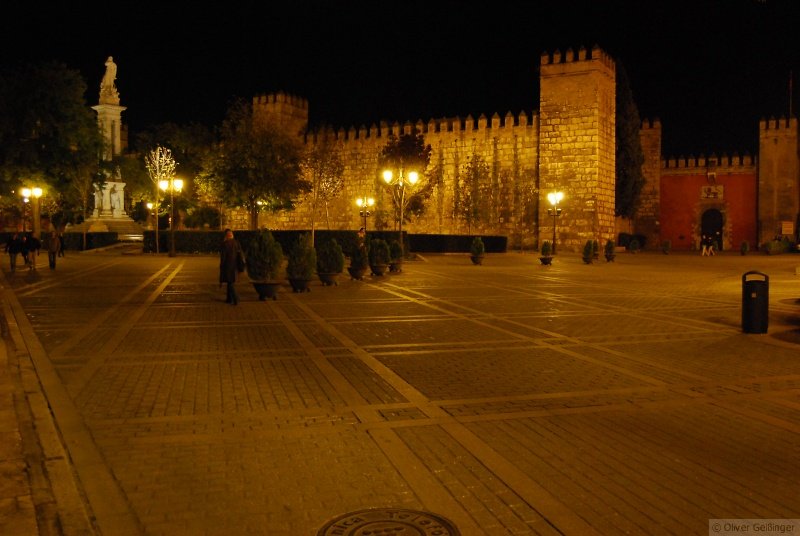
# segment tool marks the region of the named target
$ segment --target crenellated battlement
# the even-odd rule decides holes
[[[264,94],[253,97],[252,101],[254,117],[267,120],[281,126],[291,132],[301,135],[307,130],[309,111],[309,105],[307,99],[279,92],[271,94]]]
[[[656,117],[657,118],[650,119],[646,118],[642,120],[640,130],[661,130],[661,124],[660,119]]]
[[[615,62],[612,57],[605,52],[596,44],[590,51],[581,45],[576,55],[572,48],[568,48],[563,54],[560,50],[555,50],[552,54],[548,52],[542,52],[540,59],[540,66],[546,66],[588,63],[601,64],[612,72],[615,72]]]
[[[284,92],[277,92],[279,93],[257,95],[253,99],[254,106],[267,106],[271,104],[283,104],[302,109],[307,111],[309,107],[308,100],[301,97],[283,93]]]
[[[377,124],[373,123],[369,128],[363,125],[357,128],[353,126],[334,130],[333,135],[337,141],[343,141],[387,138],[391,135],[398,137],[402,134],[409,134],[415,131],[424,135],[450,133],[454,134],[479,132],[491,136],[492,131],[497,131],[498,135],[510,132],[516,128],[526,128],[534,124],[537,115],[534,111],[530,114],[522,111],[516,117],[509,111],[502,118],[497,112],[491,117],[491,121],[482,113],[477,120],[470,114],[464,120],[457,116],[452,118],[429,119],[426,123],[418,119],[415,124],[408,121],[402,124],[395,122],[390,125],[384,121]],[[313,132],[308,138],[315,141],[319,136]]]
[[[777,119],[772,117],[767,120],[762,118],[759,122],[759,129],[761,133],[765,133],[765,131],[773,131],[790,130],[796,133],[797,129],[797,118],[795,117],[787,118],[783,116]]]
[[[711,170],[723,173],[751,173],[755,170],[756,160],[750,154],[740,155],[736,154],[730,155],[724,154],[720,156],[712,155],[707,158],[703,155],[697,156],[690,155],[689,157],[667,158],[662,159],[661,164],[662,173],[667,173],[677,171],[688,173],[706,173]]]
[[[546,65],[587,61],[598,61],[604,63],[611,68],[615,68],[614,60],[596,44],[590,51],[581,45],[576,55],[572,48],[568,48],[563,54],[560,50],[556,50],[551,53],[547,52],[542,52],[540,60],[541,65]]]

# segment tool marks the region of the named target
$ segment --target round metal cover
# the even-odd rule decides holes
[[[406,509],[381,508],[360,510],[339,516],[328,522],[318,531],[317,536],[460,536],[460,533],[452,523],[444,517],[428,512]]]

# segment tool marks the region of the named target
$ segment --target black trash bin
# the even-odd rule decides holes
[[[766,274],[755,271],[749,271],[742,275],[742,328],[745,333],[767,333],[768,328],[769,290],[769,278]],[[752,277],[759,277],[762,279],[749,279]]]

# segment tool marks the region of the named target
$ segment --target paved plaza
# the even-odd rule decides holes
[[[40,257],[37,271],[9,273],[7,257],[1,270],[4,348],[0,349],[0,482],[0,535],[229,535],[314,536],[318,534],[607,535],[708,535],[712,519],[800,519],[800,255],[620,254],[615,262],[584,265],[578,253],[560,253],[548,268],[532,253],[489,254],[481,267],[472,265],[467,255],[430,255],[406,264],[402,273],[353,281],[343,275],[337,287],[313,283],[311,292],[294,294],[287,283],[275,301],[260,302],[249,283],[239,282],[240,305],[230,306],[217,282],[216,256],[146,256],[127,246],[91,253],[67,253],[53,272]],[[742,333],[742,274],[751,269],[769,274],[769,333]]]

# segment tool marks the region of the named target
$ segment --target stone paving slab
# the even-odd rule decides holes
[[[616,262],[584,265],[578,256],[561,255],[547,268],[532,254],[488,255],[482,266],[473,266],[466,255],[432,255],[406,265],[402,274],[343,281],[336,287],[312,286],[312,293],[292,294],[287,282],[276,301],[260,302],[247,283],[239,283],[240,306],[227,306],[216,280],[217,259],[207,256],[138,256],[109,252],[65,258],[55,271],[4,275],[5,344],[38,379],[24,390],[0,369],[0,430],[8,440],[0,470],[12,476],[0,488],[0,527],[13,527],[21,534],[218,534],[313,535],[329,521],[365,509],[410,509],[444,516],[464,534],[707,534],[710,518],[800,518],[795,476],[800,468],[800,360],[800,281],[794,272],[800,256],[619,255]],[[740,328],[741,272],[754,269],[771,274],[770,335],[742,334]],[[19,432],[48,426],[25,427],[19,403],[12,412],[10,400],[50,403],[53,435]],[[45,463],[37,478],[34,452],[56,452],[68,452],[71,470]]]

